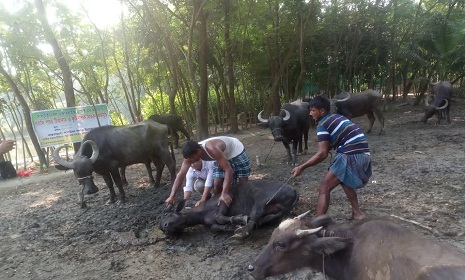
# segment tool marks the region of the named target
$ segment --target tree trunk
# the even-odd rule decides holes
[[[45,37],[47,41],[52,47],[55,58],[57,61],[63,76],[64,91],[66,102],[67,107],[76,107],[76,101],[74,91],[72,78],[72,74],[68,64],[55,36],[51,27],[47,19],[46,14],[45,8],[42,0],[35,0],[35,5],[38,11],[38,15],[45,33]],[[80,148],[80,144],[75,142],[74,147],[75,153]]]
[[[16,84],[12,78],[5,70],[0,63],[0,73],[7,81],[11,89],[20,103],[23,110],[24,119],[26,124],[26,128],[38,156],[40,163],[40,167],[42,173],[43,169],[43,165],[47,163],[45,156],[41,148],[38,140],[33,129],[32,121],[30,115],[30,109],[25,99],[21,94],[19,89]]]

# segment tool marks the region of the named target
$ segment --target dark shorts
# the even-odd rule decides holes
[[[233,184],[237,183],[239,178],[248,177],[250,176],[251,170],[250,162],[244,148],[244,151],[237,156],[229,160],[229,164],[230,163],[234,173],[233,178]],[[225,177],[225,171],[222,169],[218,167],[218,165],[217,161],[214,162],[213,177],[214,179],[223,178]]]
[[[366,154],[357,154],[349,155],[338,153],[335,158],[330,168],[330,169],[341,182],[344,185],[354,189],[358,189],[364,187],[368,182],[372,174],[371,161],[370,155]]]

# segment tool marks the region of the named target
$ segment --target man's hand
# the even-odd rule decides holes
[[[195,204],[195,208],[196,207],[204,203],[206,201],[204,200],[200,199],[202,200],[197,201],[197,203]]]
[[[0,142],[0,155],[4,154],[14,149],[14,147],[16,143],[14,140],[5,140]]]
[[[167,206],[171,204],[174,205],[175,201],[174,197],[171,197],[171,196],[165,200],[165,202],[167,205]]]
[[[300,175],[301,175],[301,174],[303,170],[302,166],[301,165],[296,167],[290,172],[292,173],[294,177],[296,177]]]
[[[228,194],[224,194],[222,193],[218,201],[218,206],[223,201],[229,209],[229,207],[230,207],[232,203],[232,199],[230,195]]]

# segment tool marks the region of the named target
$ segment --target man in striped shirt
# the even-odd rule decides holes
[[[330,100],[322,96],[317,96],[309,102],[310,114],[314,120],[318,122],[317,130],[318,146],[318,150],[308,161],[301,165],[294,168],[291,172],[295,176],[299,176],[304,169],[315,165],[323,161],[328,156],[330,149],[336,150],[336,155],[326,175],[320,184],[319,189],[319,193],[316,211],[316,216],[325,215],[329,207],[330,197],[330,193],[336,186],[341,185],[352,207],[352,218],[360,220],[364,218],[364,214],[360,211],[356,190],[366,185],[372,173],[371,166],[371,161],[367,139],[359,127],[342,115],[330,113]]]

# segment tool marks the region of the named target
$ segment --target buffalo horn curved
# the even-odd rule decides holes
[[[257,116],[259,121],[263,123],[268,123],[268,120],[267,119],[263,119],[262,116],[261,116],[264,110],[260,111],[262,112],[259,112],[258,116]]]
[[[62,145],[55,149],[55,150],[53,154],[54,160],[59,164],[69,169],[74,169],[74,163],[73,161],[69,162],[61,158],[59,154],[60,150],[66,147],[70,147],[67,145]]]
[[[85,146],[86,145],[90,145],[92,149],[92,154],[90,158],[89,158],[93,164],[94,163],[95,163],[99,155],[99,149],[95,142],[91,140],[87,140],[81,145]]]
[[[296,231],[296,235],[299,237],[304,237],[318,232],[323,228],[321,225],[320,227],[312,229],[305,230],[297,229]]]
[[[347,95],[348,96],[342,99],[336,99],[335,97],[336,102],[343,102],[348,100],[351,96],[352,95],[348,92],[346,92]]]
[[[446,99],[444,99],[445,103],[444,105],[440,107],[436,107],[436,110],[442,110],[446,108],[447,108],[448,104],[448,100]]]
[[[285,109],[280,109],[285,112],[286,115],[285,116],[283,119],[283,121],[285,121],[289,120],[290,116],[290,115],[289,111]]]

